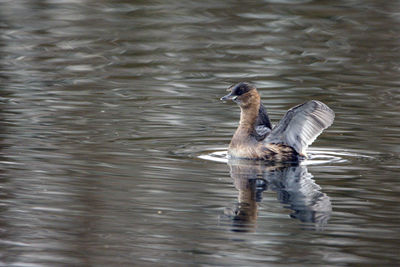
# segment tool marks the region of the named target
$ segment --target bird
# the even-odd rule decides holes
[[[229,93],[221,98],[222,101],[231,100],[237,103],[241,109],[239,125],[234,134],[230,142],[228,149],[228,156],[231,158],[237,158],[263,160],[278,162],[292,162],[307,158],[306,150],[322,132],[325,129],[332,125],[335,117],[335,113],[328,106],[321,102],[316,100],[311,100],[299,105],[295,106],[288,110],[281,120],[273,128],[267,112],[261,101],[260,95],[254,85],[248,82],[241,82],[228,88]]]

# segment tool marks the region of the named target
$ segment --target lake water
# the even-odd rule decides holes
[[[400,119],[400,3],[396,1],[351,0],[347,1],[269,0],[246,3],[239,1],[180,1],[2,0],[0,5],[0,263],[4,266],[343,266],[397,266],[400,261]],[[239,81],[251,81],[257,86],[273,122],[277,123],[288,108],[311,99],[323,101],[337,113],[334,124],[321,135],[309,150],[310,158],[299,166],[271,165],[263,163],[225,160],[226,149],[239,120],[239,108],[231,103],[223,103],[219,100],[228,86]]]

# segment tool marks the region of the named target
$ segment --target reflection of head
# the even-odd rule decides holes
[[[239,192],[238,206],[229,214],[237,227],[239,222],[243,224],[255,223],[257,218],[257,202],[261,201],[261,192],[267,189],[277,192],[277,197],[280,202],[286,204],[293,211],[290,216],[304,222],[308,222],[315,223],[317,227],[326,224],[330,216],[331,210],[331,205],[329,197],[325,194],[319,191],[320,187],[315,183],[306,167],[293,163],[273,165],[269,165],[259,161],[239,160],[235,159],[228,162],[230,169],[230,173],[236,188]]]
[[[257,184],[258,184],[256,179],[247,179],[249,180],[242,179],[241,181],[236,180],[240,182],[239,188],[235,187],[239,190],[238,202],[234,207],[229,209],[225,209],[225,215],[228,215],[232,220],[235,227],[249,228],[249,229],[253,228],[256,222],[257,216],[257,203],[258,197],[263,190],[264,187],[258,187]]]
[[[244,203],[237,203],[234,207],[225,209],[224,214],[231,218],[232,220],[232,226],[234,227],[233,231],[252,231],[255,225],[257,217],[257,207],[252,205],[248,203],[242,202]]]

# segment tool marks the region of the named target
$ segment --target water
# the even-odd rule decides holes
[[[400,6],[398,1],[292,1],[276,0],[247,3],[232,1],[84,1],[10,1],[0,1],[0,166],[0,262],[6,266],[72,266],[127,265],[150,266],[168,265],[231,266],[361,266],[365,265],[396,266],[400,260],[399,158],[400,54]],[[238,121],[239,111],[235,105],[218,101],[230,84],[244,80],[253,81],[258,87],[272,120],[275,124],[288,108],[310,99],[322,100],[336,112],[335,123],[311,146],[311,158],[299,166],[271,166],[246,162],[227,162],[224,153]]]

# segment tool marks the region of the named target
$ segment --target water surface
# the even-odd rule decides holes
[[[278,0],[244,4],[236,1],[84,1],[10,1],[0,1],[0,263],[7,266],[71,266],[126,265],[275,266],[357,266],[362,265],[395,266],[400,260],[399,156],[400,56],[400,7],[398,1],[290,1]],[[239,119],[239,110],[235,105],[218,101],[230,84],[243,80],[252,81],[257,85],[272,120],[276,123],[290,107],[310,99],[322,100],[336,112],[335,122],[311,147],[311,159],[299,166],[271,166],[242,162],[226,162],[224,153]]]

